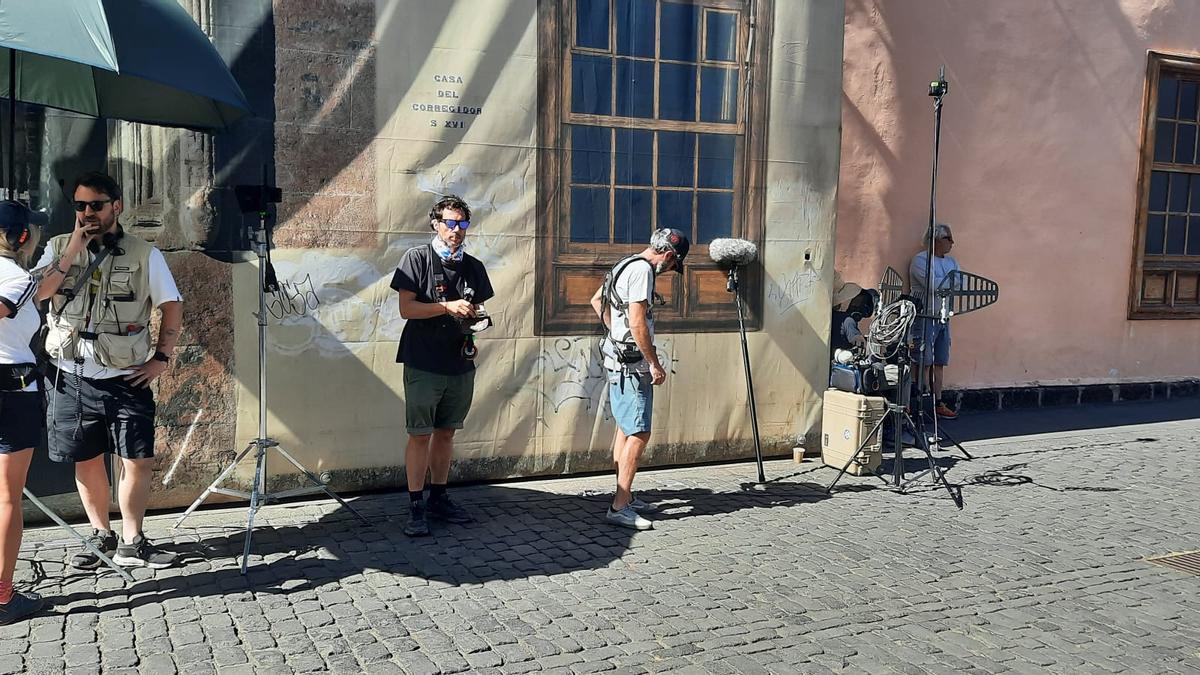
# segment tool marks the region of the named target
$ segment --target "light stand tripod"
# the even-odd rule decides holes
[[[906,347],[900,345],[897,352],[898,379],[895,400],[887,402],[886,412],[862,441],[826,489],[826,493],[830,493],[839,481],[878,435],[888,420],[892,420],[892,433],[889,439],[893,452],[893,485],[901,491],[926,475],[932,475],[935,481],[945,488],[958,508],[964,508],[960,490],[949,484],[933,456],[929,437],[924,431],[924,426],[919,413],[915,418],[909,414],[912,388],[912,359]],[[915,438],[917,448],[924,452],[928,465],[928,469],[905,481],[902,434],[907,427]],[[888,482],[883,476],[875,473],[883,482]],[[904,301],[911,309],[911,302]]]
[[[259,304],[257,316],[258,337],[259,411],[259,434],[217,477],[180,517],[175,524],[176,529],[211,494],[216,493],[249,500],[241,573],[246,575],[251,547],[254,519],[259,509],[270,501],[323,492],[370,526],[371,522],[327,486],[328,485],[280,447],[278,441],[267,437],[267,364],[266,335],[267,321],[266,296],[269,280],[268,267],[269,236],[267,222],[269,214],[264,203],[258,212],[259,222],[251,237],[258,259],[258,296]],[[304,475],[313,485],[272,493],[266,491],[266,465],[268,452],[272,448]],[[255,472],[250,491],[237,490],[219,487],[252,449],[255,454]]]
[[[765,478],[756,406],[744,320],[743,306],[739,290],[740,266],[732,266],[727,271],[727,291],[733,294],[737,310],[743,360],[752,424],[753,437],[757,466],[759,483],[765,483]]]
[[[25,488],[23,492],[24,496],[62,529],[67,531],[78,540],[94,555],[104,564],[116,571],[126,581],[132,583],[135,579],[124,569],[115,563],[110,556],[106,554],[87,538],[82,535],[66,522],[55,512],[32,493],[29,489]]]

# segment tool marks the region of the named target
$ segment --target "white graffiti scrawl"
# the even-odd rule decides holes
[[[600,359],[600,336],[558,338],[542,351],[538,358],[544,385],[542,394],[555,413],[559,412],[570,401],[582,401],[585,410],[589,411],[599,408],[608,377]],[[668,373],[674,373],[673,343],[669,340],[660,338],[655,345],[661,362]]]

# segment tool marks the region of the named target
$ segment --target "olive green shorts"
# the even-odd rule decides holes
[[[407,433],[411,435],[427,435],[438,429],[461,429],[472,403],[475,370],[459,375],[443,375],[421,370],[404,365],[404,384],[406,423]]]

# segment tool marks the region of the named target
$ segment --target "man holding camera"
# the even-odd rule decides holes
[[[591,305],[608,331],[602,349],[608,377],[610,406],[616,425],[613,443],[613,454],[617,472],[617,486],[613,501],[606,512],[606,521],[619,526],[640,530],[652,529],[653,523],[639,514],[652,510],[652,506],[634,497],[631,486],[650,435],[654,387],[665,381],[666,374],[654,347],[653,301],[656,275],[672,269],[682,273],[682,264],[690,246],[687,236],[678,229],[658,229],[653,234],[648,247],[638,254],[621,260],[610,271],[601,287],[591,299]]]
[[[53,461],[74,463],[78,490],[93,530],[90,541],[121,565],[160,569],[174,565],[177,556],[150,543],[141,530],[149,498],[154,465],[155,403],[149,385],[169,367],[170,357],[181,334],[182,299],[162,253],[149,243],[123,230],[118,220],[123,208],[121,188],[110,176],[95,171],[76,178],[72,202],[77,215],[74,232],[51,238],[37,267],[42,275],[37,300],[50,299],[45,350],[51,358],[49,404],[47,423],[49,455]],[[105,459],[109,452],[121,457],[118,502],[122,518],[121,538],[109,528],[110,485]],[[102,561],[85,547],[70,560],[74,567],[93,570]],[[156,346],[151,349],[150,322],[154,307],[162,314]]]
[[[430,227],[435,232],[431,242],[406,251],[392,279],[391,287],[399,293],[399,312],[406,321],[398,348],[397,362],[404,364],[405,415],[408,438],[405,455],[411,517],[403,532],[412,537],[429,535],[429,516],[451,523],[469,523],[471,518],[446,493],[455,431],[462,428],[473,399],[476,348],[473,335],[491,325],[482,304],[495,295],[482,262],[465,252],[465,242],[471,216],[469,206],[457,196],[443,196],[429,211]],[[427,471],[430,478],[430,494],[427,503],[423,497]]]

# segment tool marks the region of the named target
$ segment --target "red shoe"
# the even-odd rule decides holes
[[[958,417],[958,413],[949,407],[944,403],[939,402],[934,410],[937,416],[947,419],[955,419]]]

